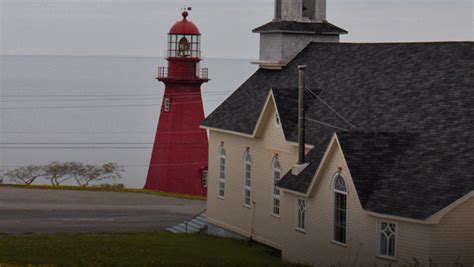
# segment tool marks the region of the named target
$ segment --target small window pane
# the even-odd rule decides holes
[[[219,196],[224,197],[225,190],[225,186],[224,182],[220,181],[219,184]]]
[[[274,195],[280,195],[280,190],[276,187],[274,187]]]
[[[346,192],[346,185],[344,180],[343,177],[339,175],[336,179],[335,184],[335,189],[342,192]]]
[[[273,201],[273,214],[275,215],[279,215],[280,213],[280,208],[279,210],[280,204],[280,200],[276,198],[274,198]]]
[[[244,203],[246,206],[250,206],[251,202],[251,194],[250,190],[246,189],[244,195],[245,195],[244,198]]]

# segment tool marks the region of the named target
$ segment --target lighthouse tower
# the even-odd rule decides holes
[[[159,67],[157,79],[165,84],[165,89],[160,116],[146,183],[145,189],[184,194],[206,196],[207,190],[208,141],[206,131],[200,128],[200,123],[204,118],[204,112],[200,86],[208,80],[208,69],[198,68],[201,57],[200,43],[201,35],[197,27],[191,21],[187,20],[189,13],[185,10],[182,14],[182,20],[173,25],[169,32],[167,54],[168,67]]]

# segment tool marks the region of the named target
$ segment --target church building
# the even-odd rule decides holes
[[[261,37],[260,58],[254,62],[261,67],[200,124],[209,131],[209,175],[207,208],[208,232],[214,235],[254,240],[280,250],[283,260],[321,266],[471,266],[474,262],[474,115],[473,42],[391,43],[339,43],[339,36],[348,32],[326,21],[326,0],[275,0],[275,16],[272,21],[254,30]]]

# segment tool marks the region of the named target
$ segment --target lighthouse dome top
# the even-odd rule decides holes
[[[182,20],[175,23],[171,28],[169,32],[169,34],[178,35],[200,35],[199,29],[197,27],[193,22],[187,20],[187,18],[189,14],[187,11],[183,11],[182,14],[183,18]]]

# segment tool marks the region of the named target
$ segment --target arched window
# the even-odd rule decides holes
[[[224,198],[225,196],[225,184],[226,158],[224,146],[224,144],[221,144],[218,151],[219,159],[219,175],[218,179],[219,183],[218,190],[218,197],[220,198]]]
[[[298,199],[297,212],[297,225],[296,229],[302,231],[306,230],[305,229],[306,207],[306,203],[305,199]]]
[[[252,160],[250,154],[249,149],[247,149],[244,154],[244,201],[243,205],[246,207],[250,208],[251,206],[251,188],[252,168]]]
[[[384,221],[379,221],[379,231],[378,235],[379,247],[379,256],[389,258],[394,260],[396,256],[397,246],[398,224],[394,222]]]
[[[281,176],[281,172],[280,163],[277,156],[275,156],[272,162],[272,213],[275,217],[280,215],[280,191],[276,185],[279,181]]]
[[[333,241],[342,244],[346,244],[346,229],[347,207],[347,189],[345,180],[341,174],[337,174],[334,178],[333,185],[333,199],[334,197],[333,203],[334,207],[333,208]]]

